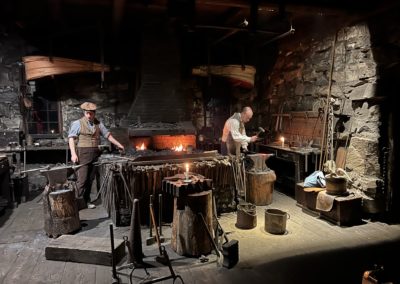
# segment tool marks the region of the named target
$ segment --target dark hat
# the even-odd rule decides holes
[[[83,103],[82,103],[80,107],[82,110],[91,111],[95,111],[96,109],[96,104],[89,102],[85,102]]]

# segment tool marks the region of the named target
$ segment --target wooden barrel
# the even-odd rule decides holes
[[[276,177],[275,173],[272,169],[267,171],[256,172],[248,171],[246,173],[246,201],[256,205],[261,206],[268,205],[272,203],[272,199],[274,184]]]
[[[189,194],[183,197],[176,197],[174,200],[174,212],[172,228],[171,246],[176,253],[180,255],[194,256],[196,257],[209,254],[212,250],[212,246],[201,218],[197,213],[202,213],[206,222],[208,228],[211,233],[213,233],[212,220],[212,190]]]
[[[69,189],[64,189],[60,190],[52,191],[48,188],[46,188],[43,194],[44,198],[43,200],[45,217],[45,230],[48,235],[53,237],[57,237],[61,235],[76,231],[76,230],[80,229],[80,224],[79,213],[75,197],[74,191]]]

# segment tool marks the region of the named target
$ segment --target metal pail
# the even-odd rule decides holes
[[[239,204],[237,207],[237,220],[236,227],[240,228],[241,229],[251,229],[257,226],[257,217],[256,206],[253,204]]]
[[[284,234],[286,231],[286,225],[287,219],[290,219],[290,215],[288,213],[278,209],[266,209],[265,212],[265,231],[266,231],[272,234]]]

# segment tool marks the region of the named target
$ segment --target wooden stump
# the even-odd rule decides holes
[[[47,234],[52,237],[57,237],[63,234],[66,234],[80,229],[80,224],[79,213],[73,190],[67,189],[52,191],[50,187],[47,186],[43,193],[43,197],[44,213],[45,221],[44,228]]]
[[[276,179],[275,171],[269,170],[268,171],[256,172],[246,172],[246,181],[247,179],[246,188],[246,201],[256,205],[261,206],[268,205],[272,203],[272,196],[274,187],[274,183]]]
[[[212,246],[201,218],[197,213],[202,213],[203,216],[211,233],[213,234],[212,219],[212,190],[192,194],[182,197],[176,197],[174,200],[174,212],[172,229],[171,244],[172,248],[177,254],[197,257],[202,255],[206,255],[211,252]]]

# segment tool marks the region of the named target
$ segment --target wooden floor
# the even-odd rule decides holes
[[[361,283],[362,273],[376,264],[384,266],[393,283],[400,283],[400,272],[397,260],[400,254],[400,225],[364,220],[363,224],[349,227],[340,227],[304,211],[296,205],[295,200],[275,190],[272,203],[268,208],[276,208],[289,212],[290,218],[287,223],[287,232],[283,235],[273,235],[264,231],[264,222],[265,206],[257,206],[258,218],[257,227],[250,230],[242,230],[235,227],[236,213],[224,214],[219,220],[229,238],[239,240],[239,262],[233,269],[227,269],[218,265],[215,254],[207,256],[208,262],[202,263],[199,259],[180,256],[171,251],[169,240],[171,230],[169,226],[163,226],[163,234],[166,240],[165,245],[172,261],[174,272],[180,275],[185,283],[342,283]],[[44,250],[50,240],[43,231],[43,210],[40,194],[36,198],[20,205],[15,210],[8,209],[0,219],[0,283],[113,283],[111,269],[107,266],[46,260]],[[109,228],[110,220],[101,205],[92,210],[88,209],[80,211],[80,217],[83,227],[77,234],[87,236],[92,236],[109,238]],[[147,228],[142,228],[143,251],[146,257],[145,262],[155,267],[148,270],[152,278],[170,275],[168,268],[153,261],[159,250],[156,245],[146,246],[145,241],[149,233]],[[120,283],[130,283],[130,268],[118,271]],[[140,283],[145,277],[144,270],[138,268],[133,272],[132,283]],[[129,233],[129,227],[114,227],[115,238],[121,238]],[[159,283],[174,283],[171,279]],[[124,258],[118,266],[125,265]]]

